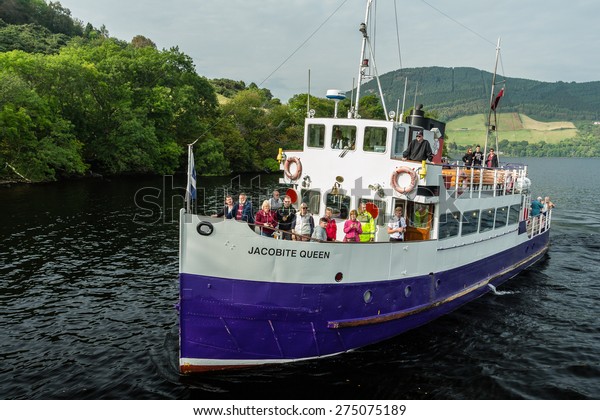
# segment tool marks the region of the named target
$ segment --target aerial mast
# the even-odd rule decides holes
[[[364,23],[360,23],[359,30],[363,36],[361,50],[361,56],[359,66],[358,82],[357,87],[353,116],[358,117],[360,94],[360,88],[362,83],[366,76],[366,70],[370,65],[369,60],[366,55],[368,46],[372,62],[374,73],[376,78],[384,112],[387,119],[387,110],[381,86],[376,67],[374,54],[367,30],[367,26],[369,21],[371,6],[374,0],[367,0],[367,3]]]
[[[487,156],[488,141],[490,140],[491,133],[494,132],[496,153],[498,153],[498,142],[497,119],[497,108],[498,102],[504,93],[504,85],[495,98],[495,90],[497,71],[500,53],[500,37],[497,42],[496,52],[496,56],[491,88],[489,108],[488,107],[487,130],[486,142],[484,148],[484,156]],[[492,111],[494,120],[492,125]]]

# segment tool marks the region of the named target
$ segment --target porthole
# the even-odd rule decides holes
[[[405,289],[405,297],[407,297],[407,298],[412,294],[412,290],[411,286],[406,286]]]
[[[368,304],[372,302],[373,298],[373,294],[371,290],[366,290],[363,296],[364,302]]]

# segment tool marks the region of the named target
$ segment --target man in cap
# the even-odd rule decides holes
[[[427,160],[431,161],[433,158],[433,153],[429,142],[424,140],[423,135],[423,131],[418,131],[416,138],[412,140],[409,144],[408,148],[404,151],[403,156],[403,160],[422,161]]]

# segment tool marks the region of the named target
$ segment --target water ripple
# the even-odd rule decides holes
[[[550,191],[557,207],[553,220],[552,245],[546,259],[486,296],[424,327],[378,345],[323,360],[182,378],[177,371],[178,343],[177,314],[173,307],[178,297],[177,225],[169,222],[143,226],[132,222],[136,211],[132,196],[142,187],[161,187],[161,179],[126,179],[110,183],[91,180],[62,185],[24,186],[0,191],[0,214],[5,222],[0,228],[0,397],[6,399],[274,399],[594,399],[600,398],[600,310],[597,303],[600,298],[600,240],[599,187],[595,183],[575,189],[565,183],[568,177],[555,174],[556,169],[572,170],[570,161],[531,162],[532,179],[540,179],[539,192]],[[204,187],[229,185],[226,179],[202,180]],[[33,196],[44,205],[41,213],[29,197]],[[578,198],[576,211],[569,207],[574,193]]]

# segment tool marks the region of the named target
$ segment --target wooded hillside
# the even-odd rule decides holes
[[[0,0],[0,180],[46,181],[95,173],[104,174],[149,173],[168,174],[185,169],[186,145],[195,141],[196,170],[203,175],[278,170],[277,148],[294,149],[301,147],[307,96],[299,93],[284,104],[267,90],[252,83],[222,79],[209,80],[198,74],[191,58],[177,48],[158,50],[153,41],[140,34],[129,41],[112,38],[105,27],[96,28],[71,17],[71,13],[57,2],[46,3],[42,0]],[[447,121],[458,116],[478,114],[487,107],[491,74],[473,69],[405,69],[384,75],[383,82],[391,109],[395,109],[396,98],[402,96],[405,75],[409,77],[409,93],[419,81],[419,100],[433,117]],[[544,121],[597,119],[600,82],[586,84],[564,83],[551,84],[509,78],[502,111],[522,112]],[[521,141],[517,153],[557,153],[561,155],[584,152],[589,156],[600,155],[600,149],[586,146],[600,135],[596,127],[566,147],[533,149]],[[383,118],[383,108],[375,95],[370,95],[361,98],[362,118]],[[334,102],[312,96],[310,102],[318,117],[333,115]],[[339,104],[343,115],[350,105],[348,98]],[[217,93],[227,100],[217,101]]]
[[[384,74],[381,78],[382,88],[388,107],[395,110],[398,98],[402,101],[406,79],[408,79],[407,90],[407,103],[414,104],[415,90],[418,89],[416,103],[424,104],[427,109],[435,109],[443,120],[447,121],[461,116],[486,113],[489,105],[492,74],[482,70],[464,67],[450,68],[433,67],[403,69]],[[506,95],[501,99],[501,112],[519,112],[540,121],[591,121],[600,119],[600,81],[583,83],[557,81],[553,83],[499,76],[495,79],[497,83],[506,80]],[[362,89],[372,94],[377,94],[378,90],[375,81],[371,81]]]

